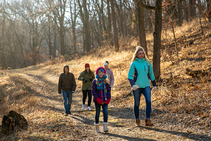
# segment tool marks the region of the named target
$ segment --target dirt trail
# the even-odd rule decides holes
[[[95,133],[94,122],[94,118],[95,112],[94,107],[94,103],[92,103],[92,111],[86,111],[88,110],[81,111],[81,88],[77,87],[76,91],[73,95],[72,111],[72,115],[67,117],[63,115],[64,112],[62,95],[57,94],[57,87],[58,77],[43,70],[37,71],[26,70],[25,72],[17,71],[18,70],[9,72],[10,79],[15,83],[23,87],[26,91],[30,92],[30,96],[36,96],[39,101],[36,106],[32,107],[28,110],[22,113],[28,120],[30,125],[28,131],[5,137],[2,137],[2,140],[16,140],[20,139],[25,140],[139,140],[154,141],[159,140],[163,140],[167,141],[172,140],[211,140],[210,134],[202,132],[195,132],[201,129],[192,130],[191,127],[183,128],[182,125],[171,125],[161,119],[160,116],[152,116],[152,120],[156,125],[152,127],[145,127],[143,119],[141,122],[142,127],[135,127],[134,121],[133,110],[133,103],[128,104],[126,107],[121,107],[121,100],[119,104],[120,105],[111,103],[109,106],[109,133],[102,133],[102,125],[100,128],[100,133]],[[144,119],[144,112],[142,111],[141,117]],[[102,121],[102,112],[101,114],[100,121]],[[160,114],[155,111],[155,115]]]

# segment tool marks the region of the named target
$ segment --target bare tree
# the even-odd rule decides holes
[[[142,0],[135,0],[136,12],[137,19],[138,25],[139,38],[140,44],[145,50],[147,55],[148,55],[146,40],[145,28],[144,19],[144,7],[142,5]]]
[[[160,55],[161,43],[161,39],[162,23],[162,0],[156,0],[155,18],[155,31],[153,35],[154,35],[154,39],[153,54],[153,68],[155,75],[156,80],[158,80],[160,77]]]
[[[112,13],[112,17],[113,29],[114,38],[115,50],[117,53],[119,50],[119,43],[118,34],[116,22],[116,16],[114,6],[114,1],[112,0],[110,0]]]

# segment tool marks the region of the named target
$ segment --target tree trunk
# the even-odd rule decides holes
[[[72,28],[73,43],[73,49],[75,54],[77,51],[77,46],[76,48],[77,44],[76,46],[77,41],[76,32],[76,21],[77,17],[76,8],[76,4],[75,0],[74,1],[74,13],[71,12],[72,10],[71,4],[72,4],[70,0],[70,9],[71,14]]]
[[[114,1],[112,0],[110,0],[111,4],[112,14],[112,20],[114,33],[114,37],[115,51],[118,52],[119,50],[119,43],[118,34],[116,22],[116,16],[114,6]]]
[[[138,0],[135,0],[136,9],[136,13],[138,22],[138,24],[139,38],[140,44],[144,49],[147,55],[148,55],[146,40],[145,30],[144,19],[144,8],[143,8]]]
[[[189,11],[190,17],[189,15],[190,19],[191,20],[196,17],[196,11],[195,4],[195,0],[189,0]]]
[[[60,24],[60,28],[59,32],[60,40],[61,54],[61,55],[65,55],[65,44],[64,31],[64,26],[63,28],[62,24]]]
[[[49,56],[51,60],[53,56],[52,55],[52,48],[51,35],[51,25],[50,18],[48,15],[48,42],[49,52]]]
[[[207,11],[209,22],[210,24],[211,20],[211,0],[207,0]]]
[[[178,0],[178,7],[177,5],[178,9],[178,18],[179,16],[178,22],[179,26],[182,26],[183,21],[182,12],[182,0]]]
[[[181,1],[183,2],[184,16],[185,20],[188,22],[189,21],[189,17],[188,10],[187,1],[185,0]]]
[[[54,35],[53,39],[54,37],[53,41],[54,39],[53,48],[53,52],[52,53],[53,57],[56,57],[57,56],[56,52],[57,48],[57,34],[55,28],[54,30]]]
[[[89,52],[91,48],[90,41],[90,36],[89,21],[89,13],[87,7],[87,0],[84,0],[83,3],[84,12],[85,18],[84,16],[85,20],[84,23],[85,37],[85,46],[86,52]]]
[[[5,57],[4,51],[5,49],[5,15],[3,14],[2,29],[2,35],[0,47],[0,51],[1,57],[0,55],[1,62],[1,66],[2,68],[6,68],[6,64],[5,60],[6,62]]]
[[[112,27],[111,22],[111,18],[110,5],[110,0],[107,0],[107,10],[108,14],[107,12],[108,16],[108,36],[109,44],[113,45],[112,39],[111,28]]]
[[[153,68],[155,75],[155,79],[158,80],[159,80],[160,76],[160,56],[161,42],[161,38],[162,22],[162,0],[156,0],[155,18],[155,27],[154,38],[153,55]]]

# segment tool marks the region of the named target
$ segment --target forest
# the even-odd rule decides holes
[[[206,141],[211,140],[211,96],[210,92],[211,58],[211,23],[211,0],[205,0],[88,0],[0,0],[0,120],[0,140],[42,140],[46,141],[65,140],[135,140],[140,141],[175,140]],[[89,62],[90,70],[94,72],[101,66],[105,66],[105,61],[109,61],[109,67],[112,71],[114,76],[114,84],[111,89],[111,99],[108,109],[108,133],[102,132],[103,128],[100,123],[100,133],[95,133],[95,103],[91,102],[91,110],[82,110],[83,84],[78,78],[84,70],[84,66]],[[128,75],[132,59],[137,46],[143,47],[154,72],[157,90],[153,91],[154,84],[150,81],[151,95],[151,119],[154,126],[144,126],[145,119],[146,105],[144,96],[141,96],[140,105],[140,127],[135,127],[133,88],[128,80]],[[69,70],[75,77],[76,88],[72,96],[72,106],[71,115],[64,116],[64,103],[63,95],[58,93],[58,82],[65,65],[69,65]],[[11,119],[16,113],[22,122]],[[8,120],[12,123],[5,131],[5,126]],[[103,122],[103,113],[100,113],[99,119]],[[7,134],[6,131],[12,131]]]

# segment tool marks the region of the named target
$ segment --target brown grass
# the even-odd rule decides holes
[[[182,27],[176,27],[175,29],[178,42],[178,49],[179,55],[177,59],[174,46],[173,35],[171,29],[164,31],[163,29],[162,41],[163,47],[161,51],[161,76],[164,81],[158,85],[160,85],[157,92],[152,95],[153,104],[154,108],[164,111],[170,111],[176,113],[192,113],[193,115],[202,117],[205,126],[209,123],[210,115],[205,113],[210,113],[211,99],[210,92],[210,78],[206,77],[199,79],[194,79],[186,74],[185,73],[186,68],[190,68],[194,70],[206,70],[211,67],[210,48],[211,44],[208,38],[203,39],[200,35],[200,26],[198,21],[194,21],[190,23],[184,23]],[[84,55],[79,55],[70,61],[64,61],[64,58],[58,58],[35,66],[31,66],[23,69],[15,70],[18,71],[34,71],[35,74],[38,68],[44,72],[53,74],[57,76],[63,71],[63,66],[67,63],[70,67],[70,72],[74,73],[76,79],[84,69],[84,64],[89,63],[93,72],[99,67],[102,66],[106,60],[110,62],[110,67],[114,74],[115,78],[114,86],[112,89],[112,100],[118,99],[113,103],[117,102],[119,106],[126,106],[125,104],[129,104],[133,103],[133,99],[130,94],[131,90],[127,77],[133,53],[137,44],[137,39],[133,38],[131,39],[121,39],[120,45],[121,45],[119,52],[114,52],[114,47],[108,46],[92,50],[90,54]],[[153,40],[152,34],[148,34],[147,36],[149,55],[150,60],[152,60]],[[25,102],[30,106],[35,106],[40,99],[37,97],[27,97]],[[11,92],[14,86],[13,84],[9,89],[7,86],[4,92]],[[78,90],[81,90],[81,81],[76,80]],[[26,93],[20,89],[15,94],[17,96]],[[193,45],[185,45],[190,39],[194,40]],[[204,28],[206,36],[211,32],[208,28]],[[196,38],[187,38],[194,34],[199,34]],[[25,109],[20,104],[18,109]],[[4,83],[10,85],[11,84],[9,81]],[[1,81],[0,87],[4,85]],[[208,26],[204,22],[204,27]],[[201,60],[196,58],[206,58]],[[124,104],[120,105],[118,103],[123,103],[124,100]],[[142,99],[142,107],[144,103]],[[47,74],[43,74],[44,77]],[[7,79],[3,80],[7,81]]]

